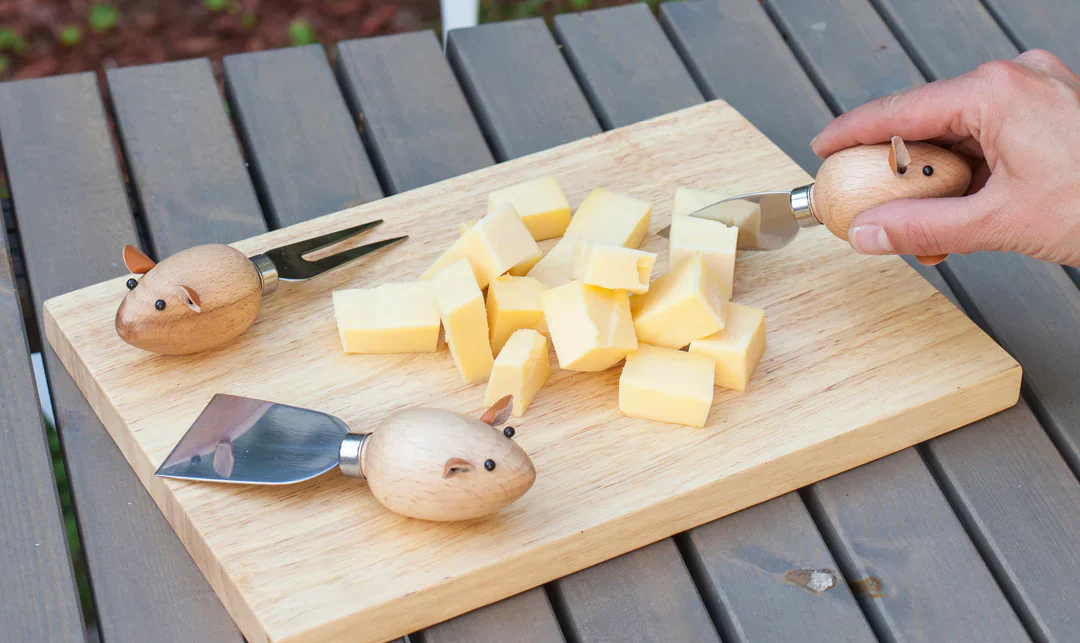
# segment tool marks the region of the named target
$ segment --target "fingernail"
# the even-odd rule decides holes
[[[818,139],[819,137],[820,136],[815,136],[811,141],[810,144],[812,148]]]
[[[869,224],[855,227],[849,231],[849,241],[854,249],[861,254],[877,255],[882,254],[891,254],[895,251],[884,229],[880,225]]]

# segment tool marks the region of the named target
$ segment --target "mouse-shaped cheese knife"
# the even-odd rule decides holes
[[[773,191],[735,196],[695,211],[690,216],[719,220],[731,225],[730,208],[741,201],[756,204],[760,209],[760,232],[756,242],[747,243],[740,237],[740,248],[754,250],[772,250],[784,247],[794,239],[800,228],[824,225],[836,236],[846,241],[850,224],[861,213],[890,201],[909,198],[954,197],[963,195],[971,181],[971,168],[960,156],[937,146],[923,142],[906,143],[899,137],[893,137],[890,144],[856,146],[835,153],[824,160],[813,183],[788,191]],[[945,257],[918,257],[924,263],[936,263]],[[670,226],[659,233],[669,237]]]
[[[343,421],[325,413],[243,397],[216,394],[156,472],[156,476],[198,481],[269,485],[284,485],[308,480],[336,468],[349,477],[366,479],[373,496],[386,508],[404,516],[435,521],[469,520],[494,514],[524,495],[535,481],[535,470],[529,456],[514,440],[514,428],[495,429],[510,417],[513,396],[506,396],[489,408],[479,419],[446,410],[423,408],[401,410],[388,415],[371,433],[351,433]]]
[[[378,220],[272,249],[249,258],[231,246],[219,244],[200,245],[178,252],[157,264],[134,246],[124,246],[123,257],[127,269],[143,278],[127,280],[128,292],[120,304],[115,319],[116,332],[126,343],[151,352],[167,354],[190,354],[218,347],[237,337],[250,327],[259,311],[261,298],[274,292],[280,281],[303,281],[347,264],[383,247],[407,239],[403,236],[371,243],[312,261],[303,256],[356,236],[382,223]]]

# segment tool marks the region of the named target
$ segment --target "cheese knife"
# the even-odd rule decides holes
[[[963,195],[971,181],[971,169],[961,156],[931,144],[919,142],[906,143],[899,137],[893,137],[889,144],[855,146],[830,155],[822,164],[813,183],[787,191],[769,191],[735,196],[694,211],[689,216],[717,220],[732,226],[734,212],[746,213],[748,204],[759,211],[760,231],[756,240],[740,238],[739,248],[751,250],[775,250],[790,244],[801,228],[824,225],[837,237],[847,240],[849,225],[859,214],[889,201],[912,198],[951,197]],[[936,263],[945,257],[919,257],[922,263]],[[660,236],[670,237],[669,226],[659,232]]]

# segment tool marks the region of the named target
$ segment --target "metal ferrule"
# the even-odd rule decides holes
[[[790,200],[790,206],[796,221],[800,227],[813,227],[822,223],[813,211],[812,202],[812,192],[813,184],[809,184],[795,189],[791,191]]]
[[[361,454],[363,445],[368,434],[349,433],[345,435],[339,446],[339,466],[343,474],[349,477],[364,479],[361,463]]]
[[[249,259],[255,267],[259,275],[261,283],[263,296],[271,294],[277,289],[279,282],[279,275],[277,267],[271,259],[265,254],[258,254]]]

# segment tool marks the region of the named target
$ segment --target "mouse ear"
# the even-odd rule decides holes
[[[513,395],[506,395],[494,404],[481,415],[480,420],[493,426],[498,426],[504,423],[509,419],[513,406]]]
[[[902,138],[894,135],[891,139],[889,155],[889,161],[890,167],[894,174],[898,176],[904,175],[911,160],[910,155]]]
[[[157,264],[144,253],[134,246],[129,244],[124,246],[123,253],[123,260],[127,268],[131,273],[138,274],[146,274]]]
[[[466,460],[459,458],[451,457],[444,463],[443,479],[451,478],[457,475],[468,473],[474,470],[474,465]]]
[[[201,313],[201,302],[198,293],[190,287],[185,285],[178,285],[177,287],[178,293],[182,301],[196,313]]]

